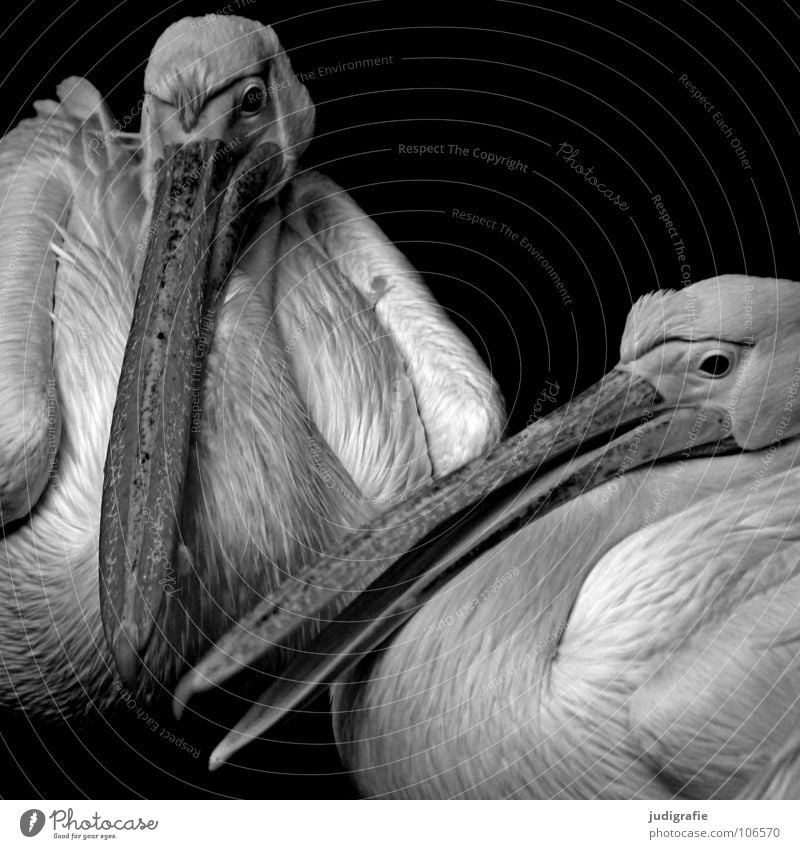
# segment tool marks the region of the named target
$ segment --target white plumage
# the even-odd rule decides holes
[[[362,606],[306,652],[260,700],[211,756],[217,764],[270,726],[306,692],[309,683],[332,676],[328,663],[354,645],[359,658],[368,644],[356,642],[359,629],[378,623],[368,645],[380,649],[356,666],[333,691],[334,726],[342,757],[363,794],[374,798],[722,798],[789,795],[798,786],[796,733],[800,712],[800,523],[799,406],[795,401],[800,383],[800,283],[729,275],[701,282],[683,291],[652,294],[633,307],[610,386],[649,387],[652,413],[613,442],[626,450],[611,480],[575,494],[576,481],[609,477],[598,449],[501,498],[452,552],[434,548],[428,572],[440,572],[545,493],[574,492],[575,498],[485,547],[433,593],[414,595],[400,572],[382,581],[406,597],[392,608],[389,590],[366,593]],[[341,609],[353,595],[292,594],[286,583],[243,621],[254,633],[233,630],[181,685],[180,698],[207,687],[203,675],[218,683],[260,655],[288,642],[297,623]],[[427,549],[415,536],[406,547],[384,530],[408,517],[387,515],[370,543],[357,549],[364,570],[408,550]],[[475,506],[485,499],[487,474],[477,466],[429,496],[428,505],[445,504],[480,474]],[[575,417],[595,418],[603,390],[559,411],[544,432],[561,431]],[[330,587],[343,584],[343,567],[333,556],[297,577]],[[487,463],[507,482],[503,457],[534,452],[536,425],[525,439],[514,438]],[[725,436],[746,452],[689,457],[690,450]],[[658,421],[689,422],[668,435]],[[618,409],[607,421],[614,427],[628,420]],[[659,453],[672,459],[637,469]],[[444,524],[427,536],[448,533]]]
[[[281,149],[283,194],[263,197],[222,298],[203,380],[203,419],[190,458],[180,525],[185,543],[175,553],[173,584],[157,620],[157,635],[147,650],[142,690],[172,680],[183,663],[266,590],[394,499],[485,449],[501,433],[502,406],[497,387],[475,351],[436,304],[408,262],[342,189],[315,172],[296,173],[296,161],[313,131],[313,107],[270,28],[231,15],[173,24],[158,41],[148,66],[142,136],[118,133],[97,91],[85,80],[70,77],[58,89],[60,102],[38,102],[36,118],[25,121],[0,143],[0,499],[5,535],[0,552],[0,705],[47,717],[82,713],[90,702],[108,705],[113,664],[101,630],[98,597],[98,537],[103,471],[116,390],[149,232],[159,226],[166,212],[152,209],[156,162],[169,144],[191,144],[198,138],[219,138],[237,157],[267,138]],[[268,94],[254,115],[242,113],[240,87],[255,78]]]

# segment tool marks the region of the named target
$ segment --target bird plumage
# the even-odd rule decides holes
[[[335,708],[343,756],[366,794],[414,797],[659,798],[731,798],[755,781],[800,718],[797,657],[800,616],[800,529],[795,493],[800,483],[797,443],[790,441],[779,452],[765,436],[785,410],[797,357],[793,339],[800,284],[730,276],[700,283],[685,292],[651,295],[633,308],[622,344],[622,361],[637,370],[636,360],[650,352],[658,364],[647,369],[663,392],[689,393],[694,376],[665,345],[671,340],[739,339],[752,327],[752,351],[725,400],[744,443],[757,433],[762,450],[748,454],[676,462],[633,473],[586,493],[498,545],[433,598],[357,678],[369,682],[362,687],[343,687]],[[745,292],[755,304],[749,318],[743,310]],[[516,575],[491,590],[511,567]],[[687,313],[686,300],[695,298],[698,308]]]
[[[29,442],[34,452],[53,455],[51,464],[28,464],[20,447],[12,444],[0,460],[5,481],[15,481],[22,498],[10,498],[10,517],[6,511],[7,489],[0,494],[5,528],[0,554],[3,608],[0,622],[3,670],[0,704],[51,717],[84,713],[93,698],[100,697],[100,681],[110,674],[110,660],[100,628],[97,592],[97,534],[104,456],[118,372],[135,294],[134,268],[144,209],[139,190],[139,168],[135,150],[123,139],[100,145],[108,118],[97,92],[84,81],[72,77],[60,86],[61,102],[37,102],[37,117],[25,121],[0,142],[0,178],[3,182],[0,240],[6,245],[2,297],[17,304],[18,313],[8,313],[0,356],[3,364],[3,432],[6,436],[35,431]]]
[[[202,386],[202,423],[191,447],[180,524],[183,539],[170,566],[165,603],[146,657],[140,690],[150,692],[173,679],[184,662],[287,574],[436,472],[484,449],[502,429],[502,406],[496,385],[466,339],[435,304],[413,269],[366,214],[334,183],[314,173],[299,173],[281,197],[265,200],[215,311],[215,329]],[[93,86],[74,77],[59,87],[60,100],[37,103],[37,118],[27,120],[0,142],[0,299],[11,305],[0,342],[2,434],[23,436],[0,447],[0,501],[6,529],[0,553],[0,705],[43,717],[74,715],[112,703],[113,664],[100,627],[98,596],[98,534],[104,462],[115,395],[151,220],[157,225],[160,211],[152,208],[154,162],[162,152],[157,100],[181,93],[201,126],[217,93],[256,63],[272,68],[276,124],[285,152],[283,180],[290,179],[313,126],[313,108],[301,84],[277,85],[292,71],[271,29],[230,15],[175,23],[159,41],[146,74],[147,99],[141,137],[115,132],[110,114]],[[287,107],[290,86],[294,104],[307,101],[305,118]],[[457,411],[451,427],[437,419]]]
[[[487,494],[485,475],[470,506],[459,500],[458,512],[473,510],[482,522],[460,536],[451,535],[445,520],[406,548],[384,530],[402,519],[388,514],[358,551],[366,566],[398,560],[343,616],[302,652],[211,755],[214,767],[299,702],[313,684],[341,676],[333,691],[333,722],[342,758],[364,796],[400,798],[742,798],[784,796],[797,786],[796,726],[799,718],[800,532],[796,494],[800,481],[798,413],[800,282],[729,275],[701,282],[684,291],[651,294],[631,310],[612,382],[635,394],[643,382],[653,394],[648,408],[634,400],[631,420],[616,408],[609,424],[622,429],[612,467],[599,447],[531,480],[527,456],[537,431],[510,440],[485,462],[505,476],[504,458],[516,447],[524,468],[517,494],[509,486]],[[233,630],[178,688],[181,700],[204,688],[204,671],[218,683],[301,631],[298,624],[312,617],[329,619],[352,600],[352,588],[335,595],[336,553],[308,571],[328,594],[289,594],[284,586],[244,619],[256,634]],[[575,496],[536,519],[516,522],[525,503],[552,497],[560,490]],[[428,496],[429,503],[445,503],[470,482],[466,471]],[[575,402],[575,416],[594,417],[601,392]],[[738,445],[742,453],[697,455],[695,449],[711,438],[717,449]],[[549,437],[571,420],[568,404],[542,432]],[[672,434],[651,428],[666,411],[681,426]],[[406,586],[440,575],[429,593]],[[410,578],[416,556],[428,565],[420,577]],[[598,486],[595,469],[618,470]],[[493,532],[506,520],[510,524],[502,538]],[[593,487],[576,493],[577,480]]]
[[[365,794],[417,797],[652,798],[732,796],[763,762],[772,744],[797,720],[800,705],[791,691],[796,679],[781,672],[797,654],[797,644],[772,649],[765,618],[787,621],[797,606],[798,560],[780,551],[797,547],[783,520],[796,520],[794,506],[786,507],[765,526],[762,517],[748,519],[748,503],[722,487],[746,486],[758,464],[730,458],[686,464],[675,487],[675,468],[637,473],[578,497],[482,557],[427,604],[369,666],[360,667],[351,677],[367,682],[362,687],[342,686],[333,705],[342,756]],[[776,475],[762,497],[771,498],[797,482],[797,472]],[[742,546],[754,548],[753,538],[774,560],[754,563],[741,557]],[[731,691],[731,665],[739,666],[736,697],[720,699],[721,688]],[[662,506],[658,521],[646,523],[656,500]],[[758,655],[757,640],[764,640],[765,657]],[[779,684],[770,692],[763,679]]]

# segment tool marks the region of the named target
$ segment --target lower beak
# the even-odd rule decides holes
[[[183,680],[176,691],[176,711],[192,694],[218,684],[257,659],[300,644],[301,651],[212,755],[212,768],[225,761],[230,755],[308,699],[317,687],[334,682],[368,653],[382,644],[442,586],[488,549],[556,507],[614,477],[672,455],[697,456],[737,447],[730,436],[727,413],[713,408],[667,406],[648,382],[616,368],[603,381],[554,413],[499,445],[488,457],[482,457],[427,488],[405,505],[381,515],[369,533],[347,541],[336,554],[325,558],[280,587],[222,639]],[[310,620],[328,624],[315,641],[301,638]]]
[[[219,141],[202,141],[172,149],[160,170],[147,249],[117,391],[105,468],[99,543],[101,615],[106,636],[122,679],[132,686],[167,595],[177,590],[175,558],[179,537],[178,524],[191,437],[198,430],[202,411],[201,390],[207,352],[212,344],[214,307],[235,259],[253,202],[277,178],[281,157],[275,144],[262,144],[234,165]]]

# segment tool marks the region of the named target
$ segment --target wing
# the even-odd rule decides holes
[[[75,76],[58,85],[59,102],[46,100],[35,103],[36,117],[24,120],[0,141],[0,522],[3,526],[30,513],[48,481],[59,445],[61,421],[53,356],[56,280],[74,258],[68,247],[97,241],[90,231],[100,226],[112,242],[139,200],[136,180],[130,177],[137,155],[130,139],[114,132],[111,114],[92,85]],[[122,261],[132,266],[135,256],[135,239]]]
[[[502,399],[495,381],[469,341],[449,319],[407,260],[363,210],[337,184],[312,171],[292,181],[285,203],[275,291],[275,306],[287,355],[315,423],[367,498],[388,503],[433,475],[445,474],[486,450],[501,435],[504,419]]]
[[[646,758],[675,793],[691,798],[732,797],[761,773],[781,772],[779,752],[800,721],[800,528],[795,498],[786,495],[796,491],[797,471],[775,476],[747,502],[740,493],[726,494],[714,503],[707,501],[691,516],[677,519],[686,531],[661,544],[675,569],[669,578],[671,615],[663,618],[655,612],[669,584],[642,586],[632,593],[630,605],[639,604],[639,623],[662,621],[655,634],[638,642],[641,651],[620,674],[642,676],[631,703],[632,726]],[[617,608],[615,615],[625,622],[625,612]]]

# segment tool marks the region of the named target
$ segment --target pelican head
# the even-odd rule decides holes
[[[798,415],[792,404],[800,379],[800,284],[794,281],[731,275],[708,279],[680,291],[663,291],[645,296],[635,304],[628,317],[622,342],[619,369],[649,383],[666,404],[701,404],[725,410],[730,417],[731,434],[742,449],[753,450],[798,434]],[[784,404],[775,404],[775,398],[783,398]]]
[[[185,18],[171,25],[160,37],[152,50],[145,74],[145,95],[142,124],[142,136],[148,170],[154,177],[157,172],[155,164],[171,148],[209,140],[220,142],[232,161],[240,163],[261,143],[272,142],[282,155],[280,178],[264,190],[272,194],[293,173],[297,161],[311,139],[314,127],[314,107],[306,89],[297,79],[273,29],[252,20],[234,16],[209,15],[201,18]]]
[[[105,470],[100,537],[101,609],[105,633],[123,679],[134,683],[175,574],[182,500],[191,442],[202,422],[202,392],[206,355],[212,343],[215,318],[229,273],[248,244],[255,241],[251,225],[253,209],[262,209],[294,172],[297,159],[311,138],[314,110],[308,94],[292,73],[291,66],[271,28],[241,17],[213,16],[182,20],[169,27],[156,43],[146,70],[142,141],[151,213],[147,247],[117,393]]]

